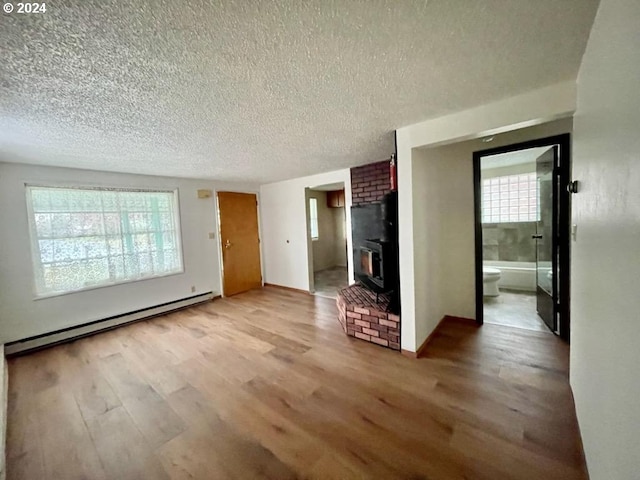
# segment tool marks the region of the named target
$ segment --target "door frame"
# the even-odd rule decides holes
[[[570,222],[571,217],[570,202],[570,194],[566,188],[570,181],[571,169],[571,134],[568,133],[474,152],[473,157],[474,218],[475,228],[475,273],[476,307],[476,324],[483,325],[483,280],[482,265],[483,257],[481,207],[481,157],[539,147],[558,145],[559,149],[559,165],[557,166],[559,177],[559,187],[558,236],[554,241],[558,251],[559,276],[558,285],[559,292],[558,325],[558,335],[568,343],[570,339]]]
[[[305,220],[306,232],[307,246],[308,282],[309,288],[308,292],[313,295],[315,294],[315,279],[314,264],[313,241],[311,234],[310,204],[312,188],[306,186],[304,190],[305,194],[304,198],[305,204]]]
[[[219,295],[222,299],[227,297],[224,291],[224,274],[221,220],[220,208],[218,194],[221,193],[237,193],[254,195],[256,198],[256,208],[258,232],[259,252],[261,283],[263,288],[265,284],[265,269],[262,236],[261,214],[260,207],[260,195],[259,191],[253,191],[226,189],[212,189],[214,217],[214,232],[209,232],[209,240],[215,240],[218,259],[218,267]],[[213,237],[210,235],[214,233]]]
[[[344,191],[344,206],[339,208],[344,208],[344,220],[346,267],[348,272],[350,267],[349,244],[349,239],[351,236],[351,232],[348,227],[349,223],[347,219],[349,212],[347,206],[347,182],[340,180],[335,182],[320,184],[313,186],[308,186],[304,188],[305,214],[305,221],[307,245],[307,253],[308,275],[309,288],[308,292],[313,295],[316,295],[315,282],[315,273],[314,264],[315,260],[313,248],[313,241],[311,235],[310,199],[314,197],[314,192],[320,192],[326,195],[330,192],[336,190],[324,190],[328,186],[337,187],[339,183],[343,185],[341,189]],[[351,282],[347,273],[347,280],[350,285]]]

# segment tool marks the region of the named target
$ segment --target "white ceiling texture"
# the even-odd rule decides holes
[[[46,14],[0,14],[0,160],[112,171],[265,183],[387,159],[394,148],[393,130],[406,125],[575,78],[597,6],[597,0],[303,0],[151,1],[129,0],[57,0],[46,4]]]

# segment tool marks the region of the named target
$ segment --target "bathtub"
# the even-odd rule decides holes
[[[501,277],[498,283],[498,288],[503,288],[535,292],[536,290],[536,262],[520,262],[498,261],[483,261],[483,266],[498,268],[501,272]]]

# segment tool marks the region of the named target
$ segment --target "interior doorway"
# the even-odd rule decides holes
[[[346,208],[344,183],[334,183],[306,189],[307,215],[309,246],[310,292],[316,295],[332,298],[336,297],[338,290],[348,286]]]
[[[568,186],[570,171],[570,139],[568,134],[474,153],[474,172],[476,236],[476,316],[478,323],[488,322],[540,331],[550,331],[569,341],[569,261],[570,211]]]

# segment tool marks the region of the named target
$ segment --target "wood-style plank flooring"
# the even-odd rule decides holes
[[[567,375],[568,347],[548,333],[491,325],[479,328],[469,321],[445,320],[421,359],[410,359],[388,349],[345,336],[338,324],[334,300],[271,288],[266,288],[169,314],[28,355],[9,359],[10,389],[8,423],[7,458],[8,479],[279,479],[302,478],[331,479],[367,478],[444,479],[585,479],[586,475]]]

